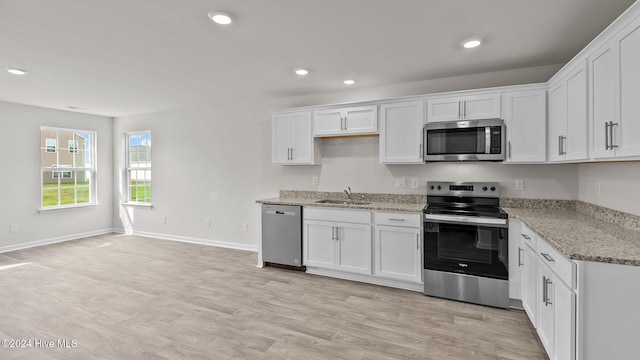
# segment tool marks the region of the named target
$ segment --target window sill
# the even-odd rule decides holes
[[[121,206],[134,207],[146,208],[151,209],[153,208],[153,204],[149,203],[144,203],[126,202],[121,202],[120,204]]]
[[[53,207],[41,208],[37,211],[42,214],[47,213],[65,211],[79,210],[87,208],[91,208],[96,207],[100,205],[99,203],[94,203],[96,204],[77,205],[69,206],[61,206]]]

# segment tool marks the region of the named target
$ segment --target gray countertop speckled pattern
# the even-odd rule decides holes
[[[526,224],[535,232],[565,255],[571,259],[627,265],[640,266],[640,231],[636,230],[638,216],[621,213],[607,216],[612,217],[624,218],[627,222],[623,224],[618,224],[603,220],[606,216],[601,214],[620,213],[613,210],[599,207],[586,203],[576,202],[573,207],[563,205],[538,208],[504,208],[511,218],[519,219]]]
[[[344,208],[364,210],[421,213],[426,204],[426,196],[420,195],[384,194],[362,193],[352,193],[352,199],[356,201],[368,202],[366,205],[361,205],[345,203],[337,204],[317,203],[317,201],[326,199],[333,200],[346,200],[345,193],[331,192],[301,191],[281,190],[279,197],[275,198],[257,200],[256,203],[262,203],[282,205],[292,205],[322,207],[333,208]]]

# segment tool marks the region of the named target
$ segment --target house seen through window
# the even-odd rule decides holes
[[[41,127],[41,208],[71,207],[96,203],[95,181],[96,177],[95,156],[95,132],[91,131],[45,127]]]

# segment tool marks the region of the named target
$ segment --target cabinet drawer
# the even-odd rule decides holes
[[[536,252],[536,235],[533,230],[526,225],[527,224],[522,223],[520,231],[520,237],[522,241],[523,244],[527,244],[532,249]]]
[[[374,212],[374,221],[376,225],[398,226],[409,227],[414,227],[419,228],[421,224],[421,214],[404,213],[384,212]]]
[[[576,289],[576,264],[562,254],[543,239],[538,236],[537,243],[537,253],[541,262],[546,264],[560,279],[572,289]]]
[[[371,224],[371,212],[367,211],[340,209],[328,209],[322,208],[304,207],[303,212],[303,219],[339,222],[354,223]]]

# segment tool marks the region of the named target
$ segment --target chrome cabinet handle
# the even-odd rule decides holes
[[[348,118],[346,115],[344,118],[344,130],[347,131],[348,129]]]
[[[610,124],[609,122],[605,122],[605,150],[609,150],[610,149],[609,138],[609,128]]]
[[[532,240],[531,239],[528,235],[524,234],[521,234],[522,237],[528,240]]]
[[[546,305],[546,291],[547,293],[546,284],[546,278],[547,277],[543,276],[542,281],[542,302],[545,303],[545,307]]]
[[[610,149],[617,148],[618,148],[618,145],[614,145],[613,132],[613,126],[617,126],[620,124],[616,123],[613,123],[613,121],[610,121],[609,124],[609,134],[610,138],[609,139]]]
[[[548,306],[553,304],[549,296],[549,291],[548,286],[551,285],[552,285],[552,283],[551,279],[544,277],[543,276],[544,289],[545,299],[544,297],[545,306]]]
[[[390,221],[403,222],[406,220],[404,219],[400,219],[392,218],[387,219]]]
[[[565,145],[565,141],[567,138],[567,137],[560,135],[559,138],[559,154],[557,155],[565,155],[566,153],[566,151],[564,149]]]
[[[522,258],[521,256],[523,249],[519,247],[518,250],[518,267],[522,266],[524,265],[521,260]]]
[[[549,262],[555,262],[555,261],[550,255],[545,253],[541,253],[542,256]]]
[[[291,150],[291,155],[290,160],[294,160],[294,150],[293,148],[289,149]]]
[[[416,247],[418,251],[420,248],[420,234],[416,234]]]
[[[459,100],[458,114],[458,118],[461,119],[462,119],[462,111],[461,109],[462,105],[462,101]]]
[[[510,160],[511,158],[511,141],[508,141],[507,146],[507,156]]]
[[[423,144],[419,144],[419,158],[422,159],[423,159]]]
[[[466,100],[464,100],[463,103],[463,118],[466,119]]]

